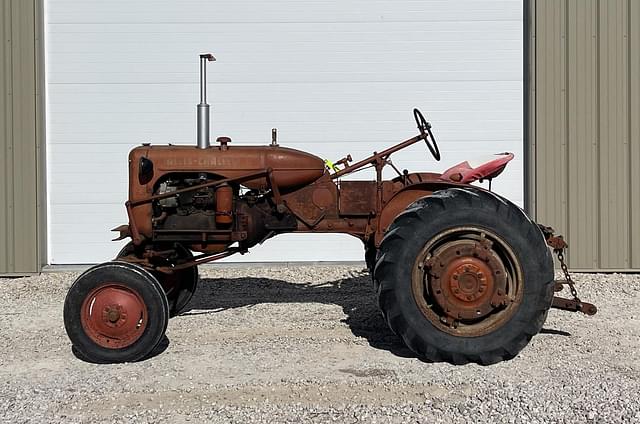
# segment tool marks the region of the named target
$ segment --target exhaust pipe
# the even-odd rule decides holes
[[[200,102],[197,106],[197,146],[201,149],[205,149],[210,147],[210,117],[209,104],[207,104],[206,93],[206,61],[216,61],[215,57],[211,54],[200,54]]]

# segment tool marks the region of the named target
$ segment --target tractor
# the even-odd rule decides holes
[[[120,234],[116,240],[131,239],[112,261],[93,266],[80,275],[70,287],[64,303],[64,325],[72,344],[86,360],[101,363],[140,361],[150,355],[163,338],[170,318],[183,312],[197,289],[199,265],[244,252],[282,233],[346,233],[363,241],[365,259],[381,314],[392,331],[421,359],[459,364],[469,363],[490,364],[515,357],[541,329],[551,307],[594,314],[595,306],[579,300],[568,272],[565,281],[555,281],[552,249],[561,256],[567,244],[548,227],[536,224],[521,208],[492,191],[490,182],[503,171],[514,154],[501,153],[479,162],[465,161],[441,173],[399,171],[389,158],[393,153],[422,141],[437,162],[441,155],[430,124],[418,109],[412,110],[419,134],[355,163],[349,155],[333,164],[307,152],[279,146],[274,128],[270,144],[259,146],[234,146],[228,137],[218,137],[214,146],[210,145],[210,115],[206,97],[206,66],[215,59],[211,54],[200,54],[200,102],[197,106],[197,146],[141,144],[129,153],[129,195],[125,205],[129,223],[114,229]],[[366,167],[375,168],[376,180],[353,180],[340,178]],[[570,285],[573,300],[553,296],[564,284]],[[393,179],[383,180],[383,168],[388,165],[398,174]],[[489,180],[489,190],[470,183]]]

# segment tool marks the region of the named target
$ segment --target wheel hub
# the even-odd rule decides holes
[[[436,250],[426,264],[429,269],[430,278],[426,280],[427,289],[432,295],[444,314],[454,320],[474,320],[485,317],[504,304],[506,299],[506,271],[502,262],[495,252],[491,248],[491,242],[484,240],[480,241],[463,239],[446,243]]]
[[[125,309],[121,305],[117,304],[112,304],[105,307],[103,313],[103,321],[108,325],[114,327],[118,327],[123,325],[126,321],[127,317],[127,313]]]
[[[82,307],[81,322],[88,336],[97,344],[106,348],[122,348],[131,345],[143,334],[147,321],[147,310],[146,305],[140,295],[124,285],[116,283],[108,283],[93,290],[85,299]]]
[[[472,259],[454,267],[449,282],[449,284],[455,297],[463,301],[475,301],[485,293],[487,288],[487,272],[483,268],[485,267],[483,263],[474,263],[478,260]]]

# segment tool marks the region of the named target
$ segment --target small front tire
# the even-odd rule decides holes
[[[92,362],[103,363],[131,362],[141,360],[150,354],[163,338],[168,324],[169,308],[165,294],[159,282],[149,272],[138,266],[123,262],[113,261],[94,266],[79,276],[68,291],[64,305],[64,322],[66,331],[73,345],[83,357]]]

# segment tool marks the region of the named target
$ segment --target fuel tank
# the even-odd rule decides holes
[[[167,173],[180,172],[205,172],[215,174],[225,178],[233,178],[271,168],[274,181],[281,191],[287,191],[313,182],[322,176],[325,171],[325,165],[321,158],[299,150],[277,146],[228,146],[224,143],[219,146],[200,149],[194,146],[143,146],[133,149],[129,156],[132,171],[136,168],[142,157],[151,161],[153,165],[153,176],[151,180],[156,180]],[[260,177],[246,181],[241,184],[252,189],[260,189],[269,187],[266,177]]]

